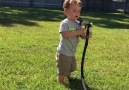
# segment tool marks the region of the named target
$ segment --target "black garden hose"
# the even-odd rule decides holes
[[[86,51],[88,44],[89,38],[88,37],[90,32],[89,28],[90,29],[91,26],[92,28],[92,24],[91,23],[87,23],[86,25],[85,23],[85,29],[87,26],[86,38],[83,51],[81,65],[81,77],[82,85],[84,90],[87,90],[87,87],[85,83],[84,76],[84,60],[86,55]],[[81,23],[84,21],[80,21],[80,26],[81,24]]]

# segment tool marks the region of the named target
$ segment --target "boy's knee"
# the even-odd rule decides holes
[[[64,84],[64,80],[59,79],[59,83],[62,84]]]

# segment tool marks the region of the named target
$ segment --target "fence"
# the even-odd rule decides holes
[[[117,10],[124,10],[125,8],[125,6],[126,2],[125,4],[126,0],[90,0],[89,7],[90,8],[98,9],[105,10],[114,10],[112,11]],[[126,6],[127,11],[129,11],[129,0],[127,0],[127,6],[126,4],[127,8]]]
[[[0,5],[4,5],[17,6],[26,6],[39,7],[57,7],[58,8],[62,6],[62,0],[0,0]]]
[[[126,11],[129,12],[129,0],[127,0],[127,5],[125,2],[126,0],[81,0],[83,3],[83,8],[91,8],[95,9],[108,10],[119,10],[123,11],[126,7]],[[25,6],[40,7],[50,7],[54,8],[53,7],[57,8],[61,8],[62,6],[62,2],[65,0],[0,0],[0,5],[6,5],[21,6]]]

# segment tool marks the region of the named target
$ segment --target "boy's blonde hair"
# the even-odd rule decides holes
[[[81,8],[82,6],[82,2],[79,0],[65,0],[63,4],[63,8],[67,8],[68,9],[69,8],[71,4],[76,4],[80,6]]]

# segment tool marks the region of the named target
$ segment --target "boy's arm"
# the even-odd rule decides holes
[[[86,30],[84,29],[80,29],[82,30],[71,31],[73,32],[70,31],[60,32],[63,38],[69,38],[70,37],[82,35],[83,36],[86,32]]]

